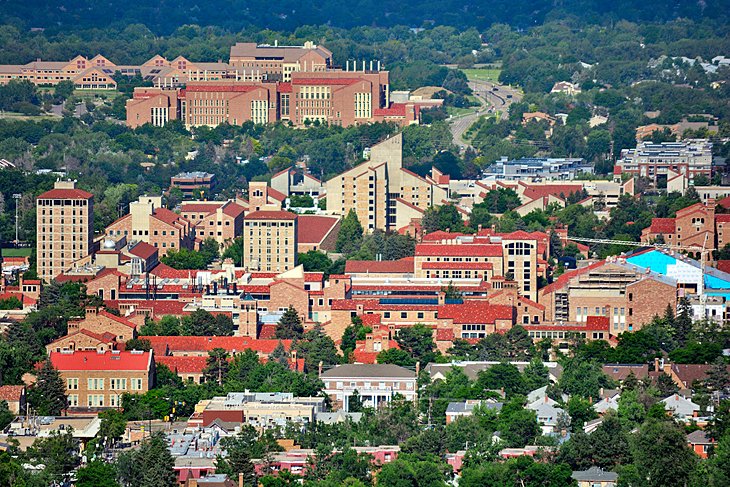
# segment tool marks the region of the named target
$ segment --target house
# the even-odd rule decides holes
[[[324,424],[335,424],[344,423],[351,420],[354,423],[358,423],[362,419],[363,413],[355,412],[346,412],[343,410],[339,410],[335,412],[317,412],[315,415],[315,421]]]
[[[333,405],[348,411],[350,398],[357,392],[365,406],[376,408],[384,403],[390,402],[396,394],[402,395],[407,401],[415,401],[417,397],[417,373],[408,369],[392,364],[347,364],[335,366],[319,375],[324,384],[324,392],[332,399]]]
[[[608,472],[598,467],[594,466],[584,471],[574,471],[571,476],[577,483],[578,487],[616,487],[619,475],[614,472]]]
[[[463,402],[450,402],[447,407],[445,414],[446,414],[446,425],[456,420],[461,417],[472,416],[474,409],[478,406],[487,409],[491,409],[497,412],[501,410],[503,403],[492,400],[467,400]]]
[[[594,410],[601,416],[609,411],[618,411],[620,395],[616,393],[605,397],[593,405]]]
[[[21,385],[5,385],[0,387],[0,401],[6,401],[9,411],[13,414],[17,415],[25,412],[26,395],[25,386]]]
[[[678,394],[674,394],[661,401],[669,415],[681,419],[696,417],[700,409],[699,405],[684,397]]]
[[[702,430],[697,430],[687,435],[687,442],[690,448],[701,458],[706,459],[712,446],[716,444],[716,441],[708,436],[706,432]]]
[[[557,406],[557,402],[545,395],[542,399],[539,399],[531,403],[527,404],[526,408],[536,412],[537,420],[541,426],[543,434],[548,434],[556,432],[558,425],[558,420],[560,416],[566,414],[564,410]]]
[[[569,82],[565,81],[561,81],[555,83],[551,90],[551,93],[562,93],[566,94],[570,96],[574,96],[577,94],[581,93],[581,89],[579,85]]]
[[[612,379],[621,383],[628,377],[633,374],[636,379],[642,380],[649,376],[649,368],[648,364],[604,364],[602,367],[602,372],[612,378]]]

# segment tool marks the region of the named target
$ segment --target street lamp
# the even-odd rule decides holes
[[[19,200],[21,199],[22,195],[23,194],[16,193],[11,196],[16,200],[15,203],[15,244],[17,248],[19,240],[18,235],[18,225],[19,221],[18,214]]]

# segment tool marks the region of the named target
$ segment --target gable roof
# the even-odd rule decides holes
[[[438,307],[438,315],[439,319],[452,319],[455,324],[469,324],[473,323],[484,324],[492,324],[499,320],[512,320],[514,315],[514,307],[506,305],[498,305],[490,304],[484,301],[467,301],[460,304],[446,304]]]
[[[75,351],[70,353],[66,352],[50,352],[49,359],[54,367],[60,371],[146,371],[151,367],[152,359],[152,352],[124,351],[114,351],[101,353],[96,351]]]
[[[393,364],[347,364],[335,366],[319,375],[323,378],[391,378],[416,379],[416,373],[410,370]]]
[[[317,215],[301,215],[298,217],[297,236],[297,242],[300,244],[320,244],[332,231],[340,221],[338,217]]]
[[[410,257],[393,261],[367,261],[349,260],[346,262],[345,271],[346,274],[359,273],[414,273],[414,261]]]
[[[25,386],[21,385],[5,385],[0,387],[0,400],[4,400],[8,402],[13,402],[20,401],[25,390]]]

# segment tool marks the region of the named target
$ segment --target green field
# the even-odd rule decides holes
[[[21,257],[30,256],[31,252],[31,248],[2,248],[2,256],[13,257]]]
[[[497,82],[501,71],[500,69],[495,69],[482,68],[478,69],[461,69],[470,81],[480,81]]]
[[[2,111],[0,114],[0,118],[3,119],[28,120],[56,119],[59,117],[51,114],[31,115],[27,115],[20,113],[16,112]]]
[[[456,117],[464,115],[471,113],[474,113],[475,107],[469,108],[461,108],[448,106],[446,109],[447,113],[452,116]]]
[[[110,101],[120,94],[118,90],[74,90],[73,95],[78,98],[82,100],[92,100],[99,96],[103,96]]]

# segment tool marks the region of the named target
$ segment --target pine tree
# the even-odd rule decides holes
[[[215,348],[209,352],[209,356],[206,362],[206,367],[203,372],[207,383],[212,381],[216,383],[220,386],[227,375],[229,370],[228,353],[224,348]]]
[[[304,330],[301,319],[295,308],[290,305],[278,322],[275,332],[275,337],[279,339],[300,339],[303,335]]]
[[[174,460],[167,446],[163,432],[156,432],[151,438],[144,442],[138,451],[136,456],[138,464],[142,472],[140,484],[134,487],[172,487],[177,486],[177,480],[174,468]]]
[[[36,382],[31,389],[29,393],[29,400],[38,415],[45,416],[59,416],[66,409],[68,405],[66,393],[66,387],[59,373],[47,358],[38,373]]]
[[[718,357],[713,363],[707,373],[706,386],[715,391],[723,391],[730,386],[730,375],[727,365],[722,357]]]
[[[280,339],[277,345],[274,349],[269,356],[269,361],[272,361],[280,363],[283,365],[288,366],[289,360],[289,355],[286,350],[283,344]]]
[[[676,340],[679,347],[684,346],[692,330],[693,321],[692,318],[692,308],[687,298],[682,298],[679,303],[679,311],[674,320],[674,337]]]
[[[348,255],[358,251],[362,245],[363,239],[363,229],[353,208],[351,209],[343,220],[339,231],[336,243],[336,250],[341,253]]]

